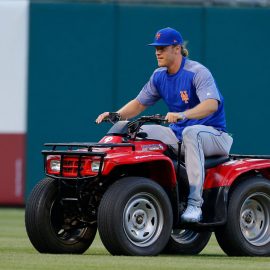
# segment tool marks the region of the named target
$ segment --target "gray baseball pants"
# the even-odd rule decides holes
[[[204,170],[205,157],[217,155],[223,156],[224,155],[228,155],[233,141],[232,137],[225,132],[220,131],[210,126],[199,125],[195,125],[184,128],[181,151],[185,156],[185,161],[186,167],[190,188],[190,193],[188,199],[188,204],[201,207],[203,203],[202,195],[204,179],[205,179],[205,168]],[[172,130],[168,127],[153,125],[142,125],[142,131],[148,134],[147,138],[159,140],[167,144],[172,146],[177,154],[178,148],[178,139]]]

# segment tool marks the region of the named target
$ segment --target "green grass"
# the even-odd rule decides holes
[[[235,257],[227,257],[219,247],[214,237],[213,237],[207,246],[200,255],[194,256],[166,256],[162,255],[155,257],[137,257],[111,256],[103,246],[98,236],[92,245],[86,253],[82,255],[59,255],[39,254],[32,246],[26,234],[24,224],[24,209],[0,209],[0,270],[18,269],[37,270],[41,269],[60,270],[62,269],[66,270],[73,269],[79,270],[84,269],[90,270],[103,269],[115,269],[119,270],[124,269],[132,270],[133,269],[144,269],[148,270],[157,269],[190,269],[188,270],[218,269],[222,270],[231,269],[247,270],[250,269],[254,270],[265,269],[270,269],[270,258],[248,257],[241,258]]]

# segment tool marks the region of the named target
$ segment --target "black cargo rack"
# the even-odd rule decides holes
[[[63,177],[63,160],[62,156],[78,156],[78,162],[77,171],[78,173],[76,179],[86,179],[95,177],[100,176],[104,161],[104,157],[108,154],[104,152],[93,151],[93,148],[110,148],[112,149],[118,147],[131,147],[133,152],[135,149],[135,145],[130,143],[101,143],[45,143],[44,146],[50,146],[53,148],[50,150],[43,150],[42,153],[44,157],[44,169],[46,175],[54,178],[69,179],[74,179],[74,177]],[[80,170],[81,166],[82,158],[86,156],[96,156],[100,157],[100,164],[99,169],[96,176],[81,176]],[[58,175],[47,174],[46,169],[46,157],[49,155],[61,155],[60,162],[60,174]],[[82,149],[74,149],[74,147],[81,148],[87,148],[87,151],[79,151]],[[58,149],[56,148],[68,148],[66,149]]]
[[[229,157],[233,159],[270,159],[270,155],[253,155],[237,154],[230,154]]]
[[[52,146],[52,150],[54,151],[58,147],[68,147],[68,150],[72,150],[73,147],[83,147],[88,149],[88,151],[92,151],[92,148],[110,148],[112,149],[118,147],[131,147],[134,152],[135,148],[135,145],[131,143],[80,143],[74,142],[76,143],[45,143],[44,146]]]

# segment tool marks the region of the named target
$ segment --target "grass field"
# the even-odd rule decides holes
[[[120,270],[145,269],[149,270],[156,269],[193,269],[197,270],[208,269],[218,269],[222,270],[231,269],[245,270],[250,269],[254,270],[265,269],[270,269],[270,258],[248,257],[241,258],[233,257],[227,257],[219,247],[214,237],[213,237],[208,245],[200,255],[194,256],[166,256],[162,255],[155,257],[137,257],[111,256],[103,246],[98,236],[88,251],[82,255],[58,255],[40,254],[33,248],[26,235],[24,224],[24,209],[14,209],[0,208],[0,270],[17,269],[37,270],[42,269],[58,270],[63,269],[74,269],[78,270],[85,269],[91,270],[96,269],[116,269]]]

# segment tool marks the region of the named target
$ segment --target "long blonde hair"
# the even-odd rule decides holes
[[[188,50],[186,49],[184,45],[181,45],[181,52],[182,56],[187,57],[189,54]]]

